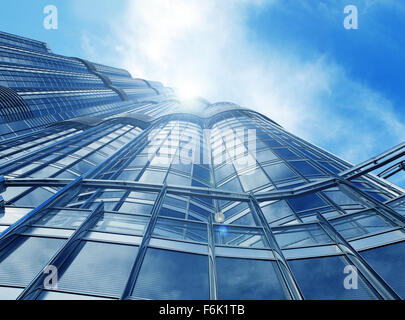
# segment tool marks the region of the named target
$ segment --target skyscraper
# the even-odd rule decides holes
[[[133,78],[127,71],[53,54],[46,44],[12,35],[0,33],[0,242],[0,298],[5,299],[194,299],[405,299],[405,219],[404,190],[369,173],[402,152],[403,145],[359,166],[352,165],[288,132],[280,125],[263,115],[229,102],[212,103],[202,98],[180,101],[174,91],[157,82]]]

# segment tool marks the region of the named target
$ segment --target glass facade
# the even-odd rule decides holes
[[[371,174],[362,174],[350,164],[286,131],[277,123],[258,113],[227,102],[211,103],[203,99],[179,102],[174,91],[156,82],[133,78],[124,70],[53,54],[46,44],[0,32],[0,263],[0,299],[156,299],[160,300],[275,299],[405,299],[404,275],[405,211],[403,190]],[[58,275],[50,284],[48,275],[54,275]]]

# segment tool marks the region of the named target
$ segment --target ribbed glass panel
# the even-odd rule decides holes
[[[154,249],[150,248],[147,252],[134,291],[132,295],[137,298],[144,299],[169,300],[177,300],[181,299],[188,300],[204,300],[209,299],[208,257],[206,256],[177,252]]]
[[[361,300],[376,299],[374,295],[366,285],[360,276],[358,280],[358,289],[346,289],[344,285],[345,278],[349,275],[344,273],[346,265],[345,260],[341,257],[328,257],[326,258],[320,258],[293,260],[289,261],[289,264],[296,278],[305,298],[311,300]]]
[[[79,293],[120,297],[123,292],[128,279],[138,251],[138,247],[132,246],[104,243],[91,242],[85,242],[77,255],[69,259],[67,269],[61,275],[58,284],[58,290],[75,292]]]
[[[405,261],[402,257],[405,251],[405,241],[397,244],[386,246],[379,248],[361,252],[361,254],[366,260],[383,278],[397,293],[403,299],[405,299]]]
[[[45,267],[48,262],[65,240],[48,238],[30,237],[20,237],[8,247],[6,252],[3,251],[0,264],[0,285],[6,285],[25,286],[29,284],[34,277]]]
[[[127,71],[78,59],[52,54],[44,43],[0,33],[0,199],[0,249],[0,296],[8,295],[15,298],[21,288],[31,282],[60,247],[65,244],[58,260],[59,288],[42,292],[41,299],[121,298],[126,288],[135,288],[131,295],[138,299],[206,299],[216,297],[227,299],[284,299],[286,292],[299,294],[287,279],[295,277],[306,299],[373,299],[377,289],[381,299],[396,298],[380,288],[386,284],[363,270],[357,291],[343,288],[345,267],[351,262],[359,267],[358,251],[398,294],[404,297],[403,264],[403,244],[393,244],[405,239],[400,215],[405,213],[402,190],[370,175],[361,175],[346,182],[335,176],[350,167],[348,163],[288,132],[269,118],[230,102],[211,103],[202,98],[183,101],[158,82],[132,78]],[[78,239],[72,243],[67,239],[79,228]],[[14,232],[14,242],[9,243],[5,233]],[[33,219],[23,219],[35,208]],[[291,270],[285,269],[285,258],[289,260]],[[138,258],[138,245],[142,247]]]
[[[218,289],[218,297],[222,300],[264,300],[268,299],[279,300],[286,298],[281,283],[281,279],[277,276],[275,268],[275,262],[271,261],[252,260],[246,259],[222,258],[216,258]]]

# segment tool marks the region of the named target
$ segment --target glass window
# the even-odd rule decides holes
[[[2,258],[0,264],[0,284],[5,285],[27,286],[33,279],[46,265],[52,257],[65,241],[62,239],[31,237],[20,237],[6,248],[6,253]]]
[[[248,204],[244,202],[240,202],[242,203],[235,203],[233,204],[229,207],[223,209],[223,212],[225,216],[225,221],[221,224],[232,224],[248,226],[256,226],[256,224],[251,212],[250,208]]]
[[[314,225],[299,226],[295,227],[281,228],[274,231],[275,236],[277,241],[279,245],[282,249],[286,248],[295,247],[301,247],[313,245],[328,244],[333,242],[330,238],[318,224],[312,224]]]
[[[261,229],[251,228],[233,227],[226,225],[220,225],[214,227],[215,237],[215,241],[217,245],[223,245],[237,247],[268,248],[267,240],[266,242],[263,231]]]
[[[37,226],[44,226],[48,227],[74,229],[80,226],[82,222],[86,219],[90,212],[91,211],[85,211],[63,210],[48,210],[48,212],[40,219],[34,224]]]
[[[180,209],[174,210],[170,209],[165,206],[163,206],[160,211],[159,214],[159,216],[169,217],[172,218],[185,219],[185,210]]]
[[[0,225],[7,225],[7,226],[11,225],[20,219],[31,211],[31,209],[20,208],[10,207],[6,207],[2,209],[4,210],[0,210]]]
[[[274,147],[281,147],[282,145],[278,142],[275,140],[264,140],[264,144],[265,142],[269,147],[273,148]]]
[[[269,261],[216,257],[216,263],[218,290],[218,298],[222,300],[281,300],[286,298],[279,278],[276,272],[276,267],[275,262]]]
[[[238,180],[239,179],[235,177],[226,183],[219,187],[220,189],[228,191],[237,192],[241,192],[242,190],[242,189]]]
[[[22,293],[23,289],[21,288],[4,287],[0,287],[0,300],[16,300],[18,296]]]
[[[189,177],[187,177],[179,175],[173,173],[169,173],[167,177],[166,182],[169,185],[186,186],[190,186],[190,184],[191,182]]]
[[[152,210],[153,206],[148,204],[140,203],[129,201],[125,201],[121,207],[120,206],[119,212],[129,213],[134,214],[141,214],[150,215]]]
[[[402,299],[405,299],[405,261],[403,257],[405,250],[405,242],[400,243],[361,252],[361,256],[366,259],[366,260],[379,274],[397,293]]]
[[[139,247],[133,246],[94,242],[82,242],[81,247],[76,255],[69,258],[61,273],[58,283],[58,289],[64,291],[69,291],[99,295],[103,295],[115,297],[120,297],[123,292],[133,266]]]
[[[287,179],[296,178],[298,177],[292,170],[288,168],[285,164],[281,163],[282,164],[277,164],[270,166],[265,167],[263,168],[272,180],[276,182],[279,181]]]
[[[354,200],[342,192],[340,191],[324,191],[324,194],[330,199],[334,202],[339,205],[348,205],[357,204]]]
[[[268,179],[261,169],[256,169],[258,170],[247,172],[249,173],[242,174],[240,175],[240,179],[243,186],[246,192],[247,192],[270,183]]]
[[[37,206],[52,196],[53,196],[53,193],[43,188],[35,188],[35,189],[15,202],[16,205],[23,206]]]
[[[361,236],[372,233],[376,232],[380,232],[391,228],[392,226],[388,221],[378,214],[373,210],[371,210],[366,212],[343,217],[331,220],[330,222],[341,235],[348,239]]]
[[[143,236],[146,226],[150,219],[149,217],[131,215],[115,214],[105,213],[103,218],[99,220],[95,227],[91,230],[126,234]]]
[[[230,176],[230,175],[235,173],[235,170],[233,166],[234,165],[226,164],[215,170],[215,176],[217,183],[221,181]]]
[[[183,240],[188,240],[202,242],[207,242],[208,233],[206,224],[203,224],[181,221],[159,218],[155,227],[153,234],[155,236],[172,239]]]
[[[148,248],[132,297],[133,296],[137,298],[161,300],[209,300],[209,287],[208,258],[207,256]]]
[[[304,176],[317,175],[321,175],[322,173],[306,161],[293,161],[289,164],[301,174]]]
[[[294,153],[290,150],[286,148],[282,148],[278,149],[274,149],[273,151],[277,154],[283,158],[288,160],[293,159],[299,159],[299,157]]]
[[[201,179],[208,182],[211,180],[210,173],[208,166],[206,167],[195,165],[194,164],[193,176],[197,178],[197,179]]]
[[[308,259],[292,260],[288,262],[302,291],[305,299],[312,300],[364,300],[375,299],[375,297],[359,275],[358,289],[345,289],[344,284],[345,278],[349,275],[344,273],[344,270],[347,264],[344,258],[339,256],[331,257]]]
[[[389,204],[389,205],[400,214],[405,216],[405,198],[403,197]]]
[[[325,168],[329,171],[335,174],[339,173],[341,170],[338,169],[333,166],[328,162],[320,161],[317,162],[321,165],[321,166]]]
[[[281,218],[289,216],[293,214],[293,212],[286,202],[282,200],[273,203],[262,208],[262,211],[266,218],[267,222],[271,222],[275,220],[281,219]]]
[[[304,211],[310,209],[320,208],[321,207],[326,206],[326,203],[316,194],[308,194],[310,195],[306,195],[292,198],[287,200],[288,202],[295,211],[298,212]]]
[[[162,184],[165,178],[166,174],[165,172],[159,171],[146,170],[142,176],[140,180],[140,182],[152,184]]]
[[[260,163],[266,162],[268,161],[275,160],[279,159],[274,155],[274,153],[269,150],[265,150],[256,153],[256,160]]]

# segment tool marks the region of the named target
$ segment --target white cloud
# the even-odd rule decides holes
[[[120,56],[121,66],[127,68],[134,76],[161,81],[167,86],[200,89],[200,95],[211,101],[231,101],[264,113],[287,129],[352,161],[357,162],[386,149],[378,142],[392,140],[392,145],[404,139],[404,125],[396,119],[390,101],[361,84],[350,79],[340,67],[325,55],[309,61],[304,59],[298,53],[286,52],[281,48],[253,41],[251,31],[247,27],[246,9],[261,9],[265,6],[270,6],[277,1],[158,0],[128,1],[125,15],[119,24],[114,25],[116,49]]]

